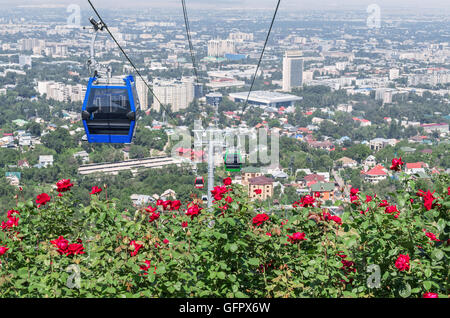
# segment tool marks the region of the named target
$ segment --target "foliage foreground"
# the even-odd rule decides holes
[[[0,297],[278,297],[449,297],[448,274],[450,188],[448,176],[436,177],[436,192],[416,188],[413,178],[401,177],[404,188],[383,201],[374,195],[363,194],[357,189],[351,189],[351,202],[340,217],[332,215],[320,206],[319,195],[306,196],[293,204],[293,209],[279,213],[264,212],[258,201],[251,203],[242,187],[231,183],[229,178],[214,189],[214,208],[209,211],[195,200],[185,205],[176,200],[159,201],[153,206],[138,210],[133,214],[116,209],[115,201],[107,199],[106,189],[93,186],[89,205],[83,205],[72,202],[70,190],[74,185],[68,180],[60,180],[51,194],[39,194],[34,201],[20,202],[3,217],[0,239]]]

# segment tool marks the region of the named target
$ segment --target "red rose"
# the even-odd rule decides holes
[[[190,206],[185,214],[186,215],[191,217],[191,219],[192,221],[195,216],[198,216],[202,209],[198,206],[194,204],[195,205]]]
[[[141,244],[136,243],[134,240],[132,240],[129,245],[131,246],[131,245],[135,247],[134,251],[130,252],[131,257],[132,256],[136,256],[139,250],[143,245]]]
[[[16,210],[10,210],[8,211],[7,212],[7,217],[9,218],[13,216],[15,214],[20,215],[20,212]]]
[[[103,191],[102,190],[102,189],[96,186],[93,186],[91,191],[90,194],[97,194]]]
[[[302,197],[300,201],[301,201],[300,207],[314,207],[315,200],[314,197],[310,196],[311,195],[307,195],[303,197]]]
[[[56,247],[58,248],[58,253],[61,254],[61,255],[66,253],[69,245],[68,244],[68,240],[64,239],[63,236],[59,236],[58,239],[49,242],[52,244]]]
[[[150,213],[152,213],[156,211],[157,209],[156,207],[148,206],[149,207],[145,208],[145,212],[146,211]]]
[[[164,210],[165,210],[170,206],[171,206],[172,201],[168,200],[164,201],[163,200],[162,205]]]
[[[314,195],[316,198],[320,198],[321,194],[320,192],[315,192]]]
[[[227,196],[225,200],[227,203],[232,203],[233,201],[233,199],[229,196]]]
[[[401,171],[401,166],[405,164],[404,163],[401,158],[400,156],[400,158],[396,159],[398,158],[393,158],[392,160],[392,164],[390,168],[390,170],[397,171]]]
[[[385,208],[385,213],[389,213],[390,214],[396,212],[400,212],[397,209],[396,205],[392,205],[394,206],[389,206]]]
[[[181,206],[181,201],[177,200],[175,200],[171,202],[171,206],[170,210],[179,210]]]
[[[379,207],[385,207],[389,206],[389,202],[388,204],[387,200],[382,200],[382,201],[379,205]]]
[[[39,195],[38,194],[36,201],[37,205],[38,203],[38,208],[43,205],[44,205],[49,202],[51,198],[50,197],[48,194],[44,193],[43,193]]]
[[[433,195],[435,192],[434,190],[432,194],[429,190],[425,193],[422,189],[418,191],[422,193],[418,196],[423,196],[424,206],[428,212],[430,210],[436,205],[433,202],[437,200]]]
[[[269,220],[269,216],[267,214],[263,213],[264,214],[257,214],[252,220],[254,225],[258,226],[262,225],[265,221]]]
[[[168,239],[164,239],[163,242],[165,244],[169,244],[169,240]]]
[[[223,179],[223,184],[226,186],[228,186],[232,184],[232,179],[230,177],[226,177],[228,178]]]
[[[270,237],[273,235],[269,232],[267,232],[266,235]]]
[[[73,243],[75,244],[70,244],[67,248],[66,256],[71,255],[85,254],[83,245],[81,244],[77,244]]]
[[[255,188],[254,193],[258,195],[262,193],[262,190],[260,189],[256,189]]]
[[[153,212],[152,213],[150,216],[149,222],[151,223],[156,220],[159,219],[160,215],[160,214],[158,211],[157,213]]]
[[[144,275],[148,275],[147,270],[148,272],[148,268],[149,270],[151,266],[151,262],[150,260],[146,260],[143,262],[147,265],[141,265],[140,268],[142,270],[145,272]]]
[[[342,224],[342,221],[340,217],[334,215],[330,217],[330,220],[332,220],[336,223],[340,225]]]
[[[70,189],[73,185],[70,181],[70,179],[62,179],[56,183],[58,193],[59,192],[65,192],[70,190]]]
[[[359,190],[358,188],[351,188],[350,193],[350,194],[354,196],[358,194]]]
[[[308,240],[305,238],[305,234],[304,232],[300,233],[301,232],[297,232],[292,235],[287,235],[288,237],[288,241],[292,243],[293,244],[297,243],[304,240]]]
[[[410,259],[408,254],[405,255],[401,254],[400,253],[395,263],[395,267],[400,271],[410,270],[410,267],[409,261]]]
[[[425,235],[432,241],[437,241],[437,242],[441,240],[437,239],[436,235],[430,232],[426,232]]]
[[[368,203],[372,201],[373,200],[372,196],[366,195],[366,203]]]
[[[185,228],[188,226],[188,222],[182,222],[182,227]]]
[[[425,298],[439,298],[437,293],[425,292],[427,293],[424,293],[422,297]]]
[[[0,256],[4,255],[7,251],[8,250],[10,249],[5,246],[0,246]]]

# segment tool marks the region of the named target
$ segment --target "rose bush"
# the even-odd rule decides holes
[[[65,179],[58,182],[56,192],[41,194],[28,202],[21,202],[3,216],[0,237],[0,297],[405,297],[432,298],[448,296],[449,209],[450,201],[448,175],[436,177],[435,192],[417,188],[414,179],[402,176],[404,189],[382,200],[372,193],[364,193],[358,189],[351,189],[350,203],[341,217],[335,216],[320,206],[313,196],[306,196],[294,202],[292,210],[276,213],[265,210],[256,202],[251,202],[242,186],[233,184],[227,179],[213,190],[214,204],[212,210],[202,206],[199,202],[159,201],[154,205],[131,212],[117,210],[115,200],[107,200],[107,194],[94,185],[89,204],[79,204],[72,201],[71,190],[77,184]],[[81,285],[73,284],[77,274]],[[73,266],[79,267],[79,273],[73,270]]]

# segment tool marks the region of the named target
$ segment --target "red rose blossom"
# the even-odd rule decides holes
[[[175,200],[171,202],[171,206],[170,209],[171,211],[175,210],[179,210],[181,206],[181,201],[177,200]]]
[[[303,197],[302,197],[300,201],[301,201],[300,207],[314,207],[315,200],[314,197],[310,196],[311,195],[307,195]]]
[[[154,213],[156,212],[152,212],[152,214],[150,216],[149,222],[151,223],[156,220],[159,219],[160,215],[160,213],[158,212]]]
[[[439,298],[437,293],[427,292],[425,293],[424,293],[422,297],[425,298]]]
[[[436,235],[430,232],[426,232],[425,228],[424,230],[425,234],[431,241],[434,241],[438,242],[441,240],[437,239]]]
[[[136,243],[136,241],[134,240],[132,240],[129,245],[132,246],[134,246],[134,250],[131,252],[130,253],[131,256],[136,256],[139,250],[143,245],[141,244]]]
[[[258,226],[262,225],[265,221],[269,220],[269,216],[267,214],[263,213],[264,214],[257,214],[252,220],[254,225]]]
[[[422,197],[423,198],[424,206],[427,211],[431,210],[435,205],[433,202],[437,200],[433,195],[435,192],[434,190],[432,194],[429,190],[426,192],[422,190],[419,190],[418,194],[417,192],[417,195]]]
[[[45,193],[41,193],[43,194],[38,195],[36,201],[37,205],[38,203],[38,208],[43,205],[46,205],[51,199],[49,195]]]
[[[390,170],[397,171],[401,171],[401,166],[405,165],[404,164],[404,163],[401,158],[393,158],[392,160],[392,164],[390,168]]]
[[[198,216],[202,209],[197,205],[193,204],[195,205],[190,206],[185,214],[186,215],[191,217],[191,219],[192,221],[195,216]]]
[[[288,237],[288,241],[293,244],[300,242],[300,241],[307,240],[305,237],[305,233],[304,232],[300,233],[301,232],[295,232],[297,233],[293,233],[293,235],[287,235]]]
[[[258,195],[262,193],[262,190],[260,189],[256,189],[255,188],[254,193]]]
[[[97,186],[93,186],[91,191],[90,194],[97,194],[103,191],[102,190],[102,189]]]
[[[405,255],[401,254],[400,253],[395,263],[395,267],[400,271],[410,270],[410,266],[409,262],[410,258],[408,254]]]
[[[0,256],[4,255],[7,251],[8,250],[10,249],[5,246],[0,246]]]
[[[56,184],[58,193],[59,192],[65,192],[70,190],[70,189],[73,185],[70,180],[71,179],[60,179]]]
[[[226,186],[228,186],[232,184],[232,179],[230,177],[226,177],[228,178],[223,179],[223,184]]]

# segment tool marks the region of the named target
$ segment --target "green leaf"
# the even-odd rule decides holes
[[[250,258],[248,261],[249,264],[251,265],[255,265],[255,266],[260,264],[259,260],[256,258]]]
[[[411,285],[410,287],[409,283],[405,283],[401,285],[399,289],[399,295],[404,298],[406,298],[410,296],[411,294]]]
[[[225,279],[226,276],[224,272],[218,272],[217,275],[218,278],[221,279]]]
[[[442,250],[437,249],[433,251],[431,255],[434,260],[439,261],[444,257],[444,254]]]
[[[165,273],[166,273],[166,269],[165,266],[158,266],[156,270],[156,274],[161,275]]]
[[[229,248],[231,252],[234,252],[238,250],[238,245],[236,243],[232,243]]]

